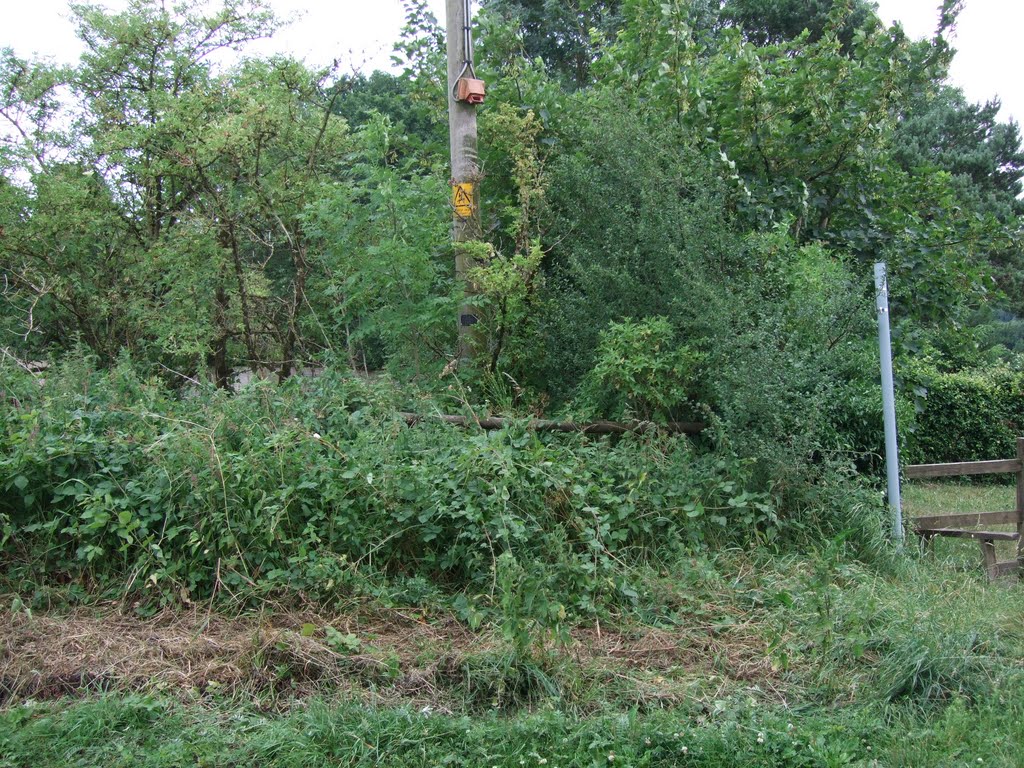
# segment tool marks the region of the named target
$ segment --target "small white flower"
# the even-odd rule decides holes
[[[650,746],[651,744],[652,743],[650,738],[649,737],[645,737],[644,741],[645,745]]]
[[[615,759],[615,754],[614,752],[610,752],[607,757],[608,762],[613,762]]]
[[[318,433],[314,432],[312,436],[315,440],[321,440],[321,435]]]
[[[372,486],[374,482],[374,476],[372,472],[371,472],[366,475],[366,482],[370,485]]]
[[[548,761],[546,758],[542,757],[538,759],[538,764],[541,765],[546,765]]]
[[[687,754],[688,752],[688,747],[684,745],[685,746],[682,746],[680,751],[684,754]]]
[[[765,734],[762,732],[758,732],[757,737],[757,743],[760,744],[764,744],[765,740]]]
[[[793,723],[787,723],[787,731],[792,731],[794,730],[794,726]]]

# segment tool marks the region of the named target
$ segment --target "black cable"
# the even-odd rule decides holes
[[[465,0],[464,11],[464,47],[463,51],[464,57],[464,62],[471,70],[473,57],[472,44],[471,19],[471,0]]]
[[[464,62],[461,71],[456,79],[456,83],[460,80],[468,73],[473,79],[477,79],[473,63],[473,45],[471,25],[471,6],[472,0],[465,0],[464,13],[464,23],[463,30],[464,34],[463,45],[463,58]],[[453,92],[457,89],[457,85],[453,87]]]

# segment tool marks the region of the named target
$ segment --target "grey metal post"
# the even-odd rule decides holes
[[[904,539],[900,494],[898,453],[890,329],[887,274],[885,262],[879,262],[874,265],[874,271],[876,294],[876,307],[878,319],[883,409],[884,420],[888,502],[893,514],[892,523],[892,535],[896,541],[902,543]]]

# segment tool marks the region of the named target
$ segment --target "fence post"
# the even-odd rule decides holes
[[[1024,537],[1024,437],[1018,437],[1016,441],[1016,452],[1017,458],[1021,463],[1021,468],[1016,475],[1016,503],[1017,531],[1020,536]],[[1018,572],[1024,565],[1024,542],[1019,538],[1017,544],[1017,560]]]

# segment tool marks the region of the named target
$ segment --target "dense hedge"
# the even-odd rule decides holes
[[[1015,455],[1015,438],[1024,434],[1024,373],[1003,367],[947,373],[921,362],[913,362],[902,366],[901,373],[907,391],[917,396],[918,410],[912,424],[902,424],[906,444],[905,463],[985,460],[1011,457]]]

